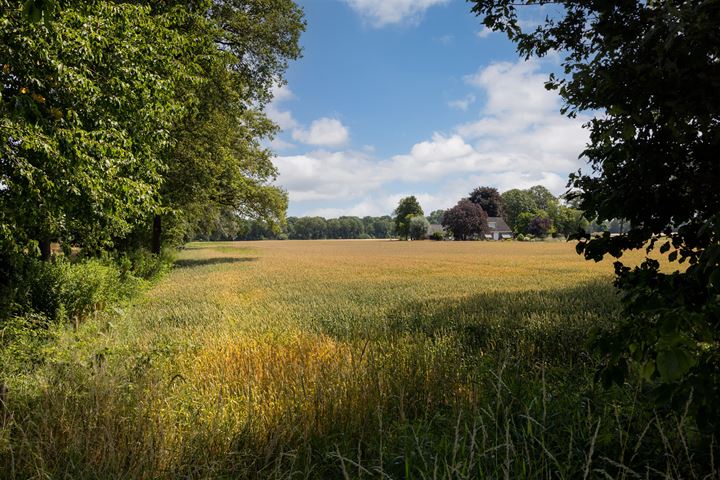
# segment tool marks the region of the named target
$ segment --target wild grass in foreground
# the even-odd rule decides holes
[[[719,478],[716,440],[698,435],[691,419],[649,409],[640,386],[603,390],[594,383],[596,360],[585,348],[590,329],[606,327],[617,313],[618,302],[611,284],[611,265],[582,262],[569,244],[321,241],[195,244],[182,253],[176,269],[133,306],[118,314],[88,321],[76,331],[59,329],[42,366],[9,378],[6,407],[0,414],[0,476],[11,478]]]

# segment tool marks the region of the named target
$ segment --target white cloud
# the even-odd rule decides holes
[[[457,109],[464,111],[467,111],[470,105],[472,105],[476,100],[476,96],[472,94],[469,94],[464,97],[460,99],[455,100],[448,102],[448,106]]]
[[[278,183],[289,190],[291,204],[300,209],[305,201],[306,211],[333,216],[342,214],[363,215],[388,214],[393,210],[399,198],[414,193],[427,211],[451,206],[478,185],[491,185],[503,191],[512,188],[525,188],[538,184],[544,185],[556,194],[564,192],[568,174],[583,165],[583,161],[577,159],[587,140],[587,131],[581,127],[587,118],[568,119],[559,113],[560,101],[556,93],[544,89],[546,75],[540,72],[540,64],[536,62],[494,63],[465,78],[466,82],[480,90],[486,100],[476,121],[457,126],[453,132],[436,133],[429,139],[418,142],[406,153],[386,158],[376,158],[369,152],[339,151],[330,153],[322,150],[298,156],[277,157],[276,162],[280,172]],[[303,133],[309,139],[313,129]],[[325,201],[330,208],[317,205]]]
[[[272,140],[269,143],[270,148],[275,151],[292,149],[296,147],[296,145],[276,137]]]
[[[291,90],[285,85],[277,86],[276,84],[272,89],[273,99],[266,108],[266,112],[269,118],[280,126],[281,130],[289,130],[297,127],[298,125],[291,112],[287,110],[281,110],[280,105],[282,103],[295,98]]]
[[[323,117],[312,122],[309,129],[298,128],[293,131],[292,135],[293,139],[310,145],[321,146],[341,146],[347,143],[349,139],[348,129],[338,120],[334,118]]]
[[[294,100],[296,95],[285,85],[275,85],[272,89],[273,99],[266,108],[266,112],[269,118],[279,125],[282,131],[291,131],[293,139],[309,145],[331,147],[344,146],[349,140],[349,130],[338,120],[334,118],[323,117],[312,122],[309,129],[305,129],[294,117],[291,111],[282,109],[281,104],[290,100]],[[292,143],[276,137],[269,145],[276,150],[286,150],[296,146]]]
[[[288,190],[292,201],[296,202],[320,200],[332,201],[358,198],[369,191],[379,188],[385,178],[373,168],[373,162],[371,158],[362,153],[350,151],[344,152],[329,152],[321,150],[301,155],[276,157],[274,162],[280,173],[278,183]]]
[[[483,39],[488,37],[492,34],[495,33],[494,31],[485,26],[483,26],[483,28],[479,31],[478,31],[476,35],[480,38]]]
[[[422,18],[422,14],[429,8],[433,6],[446,4],[450,0],[345,0],[350,7],[377,28],[392,24],[405,23],[416,23]]]

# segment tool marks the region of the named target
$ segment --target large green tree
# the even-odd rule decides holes
[[[199,72],[183,59],[190,48],[177,27],[187,20],[183,9],[159,13],[140,2],[132,4],[103,1],[65,2],[41,22],[31,22],[21,2],[2,0],[0,4],[0,178],[0,228],[4,246],[25,251],[34,244],[39,245],[43,257],[49,257],[50,240],[60,239],[93,250],[111,246],[113,237],[126,235],[138,220],[157,207],[157,191],[162,179],[161,152],[169,146],[171,128],[184,112],[175,87],[180,82],[190,82]]]
[[[402,198],[394,212],[395,218],[394,218],[396,234],[402,239],[408,239],[409,233],[410,219],[415,216],[424,215],[423,210],[415,196],[410,196]]]
[[[272,184],[277,172],[272,162],[272,153],[261,142],[277,133],[277,126],[268,119],[262,108],[271,98],[271,88],[281,80],[289,61],[300,56],[299,37],[304,28],[302,10],[291,0],[223,0],[210,3],[205,14],[186,28],[205,43],[204,54],[199,61],[203,72],[202,80],[184,84],[184,96],[192,101],[195,108],[171,131],[176,143],[165,155],[166,168],[161,194],[164,215],[157,214],[153,216],[152,249],[158,252],[161,244],[163,217],[171,221],[171,228],[180,219],[189,226],[201,220],[204,214],[220,209],[231,209],[241,216],[261,219],[274,228],[283,223],[287,202],[286,194]],[[204,208],[192,208],[199,204]]]
[[[688,405],[704,427],[720,428],[720,274],[720,28],[720,2],[703,0],[651,2],[601,2],[590,0],[553,2],[553,13],[535,28],[523,30],[519,10],[545,1],[473,0],[473,10],[489,29],[505,32],[525,58],[560,51],[561,74],[550,76],[546,87],[558,91],[565,103],[562,111],[572,117],[580,112],[602,112],[589,122],[590,142],[583,154],[591,169],[571,176],[573,195],[588,218],[604,221],[622,217],[631,223],[628,231],[618,236],[582,237],[577,249],[589,259],[598,260],[609,254],[619,259],[629,249],[657,250],[670,262],[683,261],[687,266],[675,265],[674,272],[661,271],[658,259],[649,257],[637,268],[616,263],[617,285],[625,292],[623,320],[610,332],[602,335],[597,344],[607,356],[603,376],[607,382],[622,382],[630,372],[638,372],[656,387],[654,396],[666,404]]]
[[[534,196],[527,190],[516,189],[512,189],[503,193],[501,197],[502,199],[504,210],[503,209],[504,217],[511,229],[514,229],[518,216],[525,212],[531,212],[538,209],[537,203]]]

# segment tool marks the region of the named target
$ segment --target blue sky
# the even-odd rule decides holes
[[[464,0],[302,0],[308,27],[302,38],[303,58],[289,66],[286,85],[278,88],[267,113],[284,129],[272,143],[279,172],[277,183],[290,193],[289,215],[389,215],[402,195],[415,194],[428,214],[433,209],[450,207],[477,185],[491,185],[503,190],[542,183],[556,193],[563,192],[568,173],[584,165],[577,157],[588,137],[581,125],[586,119],[567,119],[560,116],[558,96],[542,87],[548,72],[557,68],[556,57],[526,62],[519,60],[511,43],[500,34],[487,32]]]

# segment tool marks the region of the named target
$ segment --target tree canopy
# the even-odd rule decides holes
[[[410,218],[408,230],[408,233],[411,239],[415,240],[419,240],[426,237],[430,224],[426,218],[422,215],[418,215]]]
[[[410,218],[416,216],[425,214],[415,196],[410,196],[401,199],[397,207],[394,212],[395,229],[397,234],[400,238],[407,239],[409,235]]]
[[[471,192],[468,198],[470,201],[480,206],[486,213],[490,217],[501,217],[504,215],[503,200],[500,194],[496,188],[484,186],[486,187],[478,187]]]
[[[187,231],[204,217],[213,218],[223,209],[280,223],[288,202],[285,193],[270,184],[276,174],[269,152],[260,141],[273,135],[277,128],[263,112],[273,85],[280,82],[288,61],[299,56],[298,38],[304,27],[301,9],[290,0],[211,0],[124,3],[105,0],[50,2],[30,1],[23,5],[3,0],[0,16],[1,99],[0,106],[0,193],[3,207],[1,221],[4,247],[24,252],[28,245],[39,244],[46,256],[50,239],[81,247],[87,252],[122,245],[129,233],[141,239],[155,217],[156,234],[160,232],[159,215],[169,219],[176,232]]]
[[[487,219],[487,215],[481,207],[467,199],[461,199],[456,206],[446,211],[444,216],[442,225],[448,229],[456,240],[466,240],[477,237],[489,232]]]

